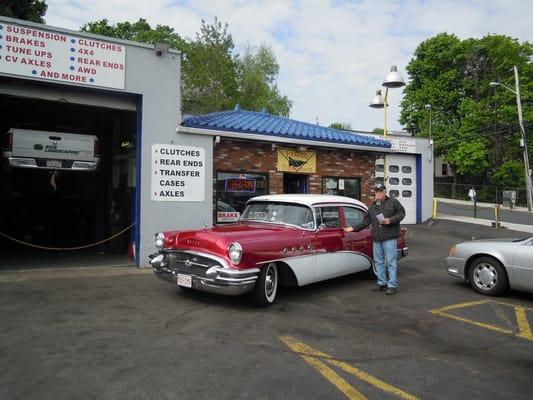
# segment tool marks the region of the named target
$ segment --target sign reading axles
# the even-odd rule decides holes
[[[155,201],[204,201],[205,197],[205,149],[200,147],[196,147],[173,145],[154,144],[152,147],[152,168],[151,199]]]

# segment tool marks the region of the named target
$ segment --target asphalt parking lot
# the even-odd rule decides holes
[[[489,298],[479,295],[444,273],[443,260],[451,243],[473,238],[521,237],[525,234],[450,221],[439,221],[434,224],[408,227],[410,255],[399,263],[399,291],[395,297],[369,291],[373,283],[361,274],[301,288],[282,288],[276,304],[268,309],[256,309],[246,297],[232,298],[195,292],[185,293],[153,276],[150,271],[127,268],[103,268],[0,273],[0,399],[399,399],[533,399],[531,380],[533,376],[533,295],[514,292],[499,298]]]

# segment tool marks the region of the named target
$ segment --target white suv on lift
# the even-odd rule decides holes
[[[98,137],[91,135],[12,128],[5,134],[3,154],[8,166],[18,168],[32,168],[58,170],[95,171],[100,159]]]

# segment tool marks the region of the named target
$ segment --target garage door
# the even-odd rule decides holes
[[[402,223],[407,224],[416,224],[417,199],[416,164],[416,157],[413,155],[399,154],[390,154],[386,156],[387,164],[387,182],[386,184],[389,197],[395,197],[401,202],[404,207],[406,212],[406,216]],[[376,159],[376,178],[383,177],[383,159]]]

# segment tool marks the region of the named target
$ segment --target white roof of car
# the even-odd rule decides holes
[[[368,207],[360,201],[349,197],[332,195],[310,194],[276,194],[274,195],[268,195],[258,196],[251,199],[248,201],[261,201],[282,202],[302,204],[308,206],[312,206],[327,203],[356,205],[365,209]]]

